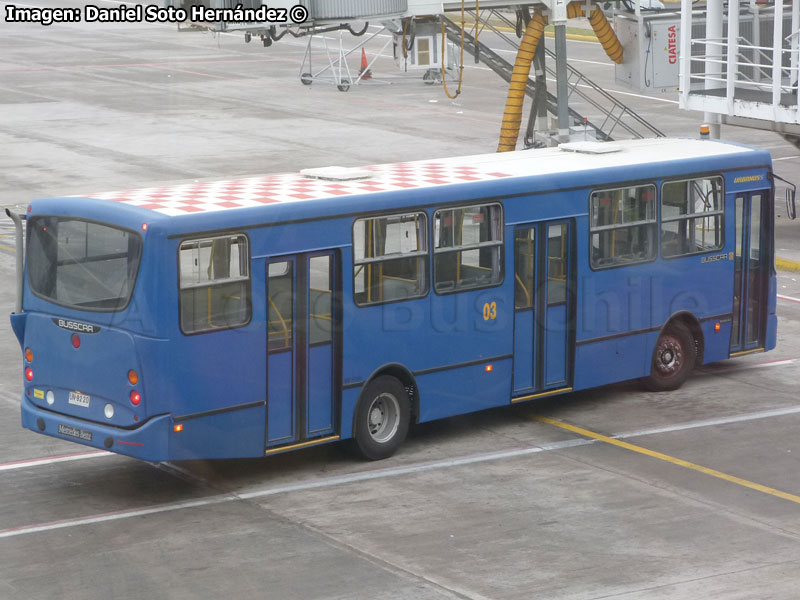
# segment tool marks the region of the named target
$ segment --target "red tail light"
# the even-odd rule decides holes
[[[79,348],[81,344],[81,340],[79,335],[77,333],[73,333],[71,339],[72,344],[75,349]]]
[[[27,367],[24,372],[26,380],[30,382],[31,381],[33,380],[34,376],[33,370],[29,367]]]
[[[133,390],[130,394],[130,399],[131,403],[135,406],[139,406],[141,402],[141,397],[140,393],[135,390]]]

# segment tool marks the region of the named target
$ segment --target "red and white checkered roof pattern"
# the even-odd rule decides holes
[[[315,179],[296,173],[271,175],[243,179],[147,188],[135,190],[104,192],[80,196],[110,200],[155,211],[170,216],[261,206],[268,204],[290,202],[411,189],[496,179],[510,177],[509,173],[487,168],[454,164],[449,161],[422,161],[416,162],[369,166],[361,169],[375,174],[367,179],[337,181]]]
[[[474,156],[368,166],[357,170],[371,172],[374,176],[364,179],[336,180],[311,178],[300,173],[271,175],[244,179],[99,193],[79,196],[105,199],[152,210],[166,215],[173,216],[259,206],[271,204],[340,197],[499,179],[513,177],[532,177],[581,172],[586,170],[647,165],[668,161],[729,155],[754,151],[749,148],[709,140],[653,138],[652,139],[614,141],[614,152],[575,152],[552,148],[520,152],[494,153]]]

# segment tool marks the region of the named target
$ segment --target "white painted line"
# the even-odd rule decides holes
[[[757,368],[764,368],[778,366],[782,366],[795,363],[798,359],[791,358],[793,359],[782,359],[771,361],[756,363],[743,363],[739,362],[734,366],[729,366],[712,370],[706,370],[700,372],[702,373],[712,375],[723,373],[736,372]]]
[[[800,413],[800,406],[786,408],[769,410],[741,415],[702,420],[689,423],[631,432],[610,436],[616,439],[624,439],[641,436],[653,435],[670,432],[681,431],[698,428],[730,424]],[[761,366],[772,366],[778,363],[773,363],[770,365],[758,365]],[[792,358],[789,362],[795,362]]]
[[[759,363],[751,365],[743,365],[741,369],[757,368],[772,367],[777,366],[781,366],[795,363],[798,359],[783,359],[764,363]]]
[[[110,513],[79,519],[74,519],[8,529],[0,531],[0,538],[5,538],[28,534],[65,528],[99,523],[165,512],[211,505],[236,500],[235,496],[213,496],[198,500],[157,506],[149,508]]]
[[[796,155],[798,156],[792,156],[777,158],[773,158],[773,162],[780,161],[796,159],[800,158],[800,155]]]
[[[282,494],[412,474],[447,468],[531,455],[543,452],[586,446],[597,443],[596,439],[577,438],[538,446],[472,455],[443,460],[329,477],[293,484],[269,487],[236,493],[211,496],[193,501],[166,504],[140,509],[134,509],[54,522],[23,526],[0,530],[0,538],[8,538],[35,533],[125,519],[136,517],[219,504],[236,500],[250,500]],[[735,416],[704,420],[670,426],[617,434],[613,438],[622,439],[741,422],[800,413],[800,406],[796,406]]]
[[[794,297],[777,294],[777,298],[782,300],[800,303],[800,298],[796,298]]]
[[[0,472],[10,470],[41,466],[57,463],[74,461],[115,455],[115,453],[97,450],[66,455],[28,459],[6,463],[0,463]],[[721,373],[737,372],[750,369],[783,366],[796,363],[800,359],[789,358],[750,364],[740,363],[734,366],[703,373],[713,375]],[[453,466],[496,459],[494,454],[488,455],[478,455],[479,461],[472,457],[452,460],[465,462],[459,462],[435,463],[436,467],[423,467],[418,470],[427,470],[444,466]],[[498,458],[504,458],[511,455],[520,455],[554,449],[546,445],[539,447],[498,453]],[[734,422],[765,418],[773,415],[771,410],[763,413],[754,413],[732,417],[727,417],[723,419],[734,419]],[[190,472],[170,463],[159,463],[166,465],[171,469],[180,473],[185,477],[199,479]],[[663,429],[656,429],[643,432],[631,433],[624,433],[614,437],[624,438],[630,436],[647,435],[651,433],[659,433]],[[680,428],[688,428],[701,427],[707,424],[715,424],[718,420],[704,420],[688,426],[684,425],[674,426]],[[662,431],[672,431],[674,427],[670,426]],[[796,411],[792,409],[788,409],[787,415]]]
[[[27,459],[0,464],[0,471],[5,471],[65,462],[69,462],[100,457],[113,455],[113,453],[105,451],[92,451],[51,457]]]
[[[328,487],[344,484],[417,473],[446,468],[535,454],[543,452],[587,445],[596,440],[582,439],[573,439],[540,446],[459,457],[446,460],[365,472],[332,477],[302,483],[266,488],[249,492],[241,492],[237,495],[243,499],[254,499],[283,493]]]
[[[338,485],[413,473],[507,458],[578,446],[588,445],[598,441],[587,439],[574,439],[538,447],[532,447],[470,456],[440,461],[324,478],[285,486],[278,486],[242,493],[211,496],[193,501],[165,504],[146,508],[121,511],[65,520],[0,530],[0,538],[8,538],[35,533],[125,519],[142,516],[213,505],[243,499],[252,499],[290,492],[329,487]]]

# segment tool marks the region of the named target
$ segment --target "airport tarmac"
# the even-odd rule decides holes
[[[521,599],[796,599],[800,553],[800,403],[800,273],[778,273],[778,349],[700,368],[677,392],[656,395],[630,382],[416,426],[397,455],[379,463],[360,462],[336,444],[263,459],[149,464],[23,431],[19,424],[20,350],[6,317],[0,319],[0,599],[199,598],[397,599],[404,598]],[[344,92],[320,82],[306,87],[298,81],[305,42],[287,38],[267,49],[240,36],[177,31],[174,26],[82,23],[44,26],[0,23],[0,205],[23,205],[33,198],[339,165],[348,166],[495,151],[506,93],[504,82],[484,67],[467,62],[462,96],[451,102],[438,86],[423,85],[420,73],[401,73],[387,55],[373,65],[374,80]],[[614,84],[614,69],[596,43],[574,40],[568,43],[571,62],[670,135],[694,137],[703,116],[679,111],[676,94],[650,97]],[[777,174],[796,182],[800,151],[773,133],[724,127],[722,137],[771,150]],[[0,224],[0,315],[13,311],[14,253],[9,221]],[[789,222],[778,201],[777,254],[799,261],[798,221]],[[378,37],[366,48],[369,56],[387,39]],[[484,43],[503,49],[502,41],[487,35]],[[29,5],[52,6],[46,0],[25,0]]]

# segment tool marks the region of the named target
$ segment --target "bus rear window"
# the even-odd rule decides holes
[[[112,226],[77,219],[73,217],[42,216],[31,218],[28,225],[28,272],[30,289],[38,296],[60,305],[87,311],[116,311],[124,309],[129,302],[136,279],[142,250],[142,241],[138,234]]]

